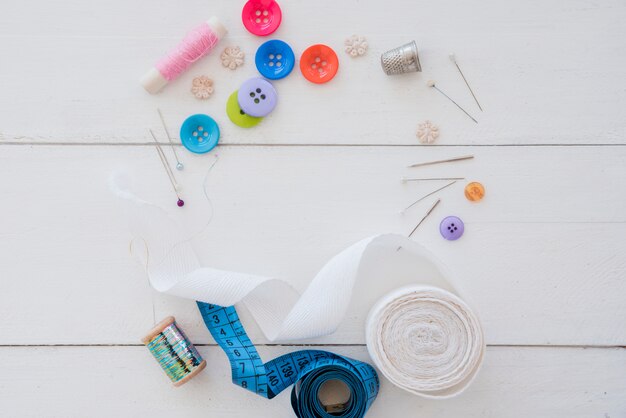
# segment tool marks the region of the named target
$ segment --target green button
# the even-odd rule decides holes
[[[261,117],[253,117],[245,113],[240,107],[238,101],[238,91],[231,94],[227,102],[226,107],[226,111],[228,116],[233,123],[238,126],[244,128],[250,128],[255,126],[264,119]]]

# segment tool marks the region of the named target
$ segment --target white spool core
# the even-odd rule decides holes
[[[168,80],[166,80],[156,68],[151,68],[140,80],[141,85],[143,86],[145,90],[151,94],[156,94],[164,87],[168,84]]]
[[[227,30],[222,24],[217,17],[213,16],[206,22],[207,24],[217,36],[220,40],[227,34]]]

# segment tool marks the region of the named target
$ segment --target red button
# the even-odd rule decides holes
[[[244,6],[242,12],[242,20],[246,29],[253,34],[259,36],[266,36],[272,34],[280,26],[282,18],[282,13],[278,4],[273,0],[249,0]]]
[[[330,81],[337,73],[339,65],[338,57],[332,48],[322,44],[318,44],[308,47],[303,53],[300,60],[300,68],[303,75],[308,81],[319,84]]]

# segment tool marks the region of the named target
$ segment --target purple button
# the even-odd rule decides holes
[[[277,93],[272,84],[262,78],[252,78],[243,83],[238,92],[238,102],[241,109],[247,114],[254,117],[264,117],[273,111],[277,103]]]
[[[444,218],[440,224],[440,232],[443,238],[447,240],[457,240],[463,235],[464,231],[464,225],[463,221],[459,218],[455,216],[449,216]]]

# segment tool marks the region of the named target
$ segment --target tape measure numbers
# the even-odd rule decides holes
[[[347,385],[351,393],[350,398],[340,411],[333,411],[333,416],[348,417],[362,417],[374,401],[379,391],[379,378],[373,367],[366,363],[321,350],[304,350],[286,354],[264,364],[255,347],[247,335],[234,306],[224,307],[201,302],[196,302],[206,325],[213,337],[226,354],[231,364],[232,380],[234,384],[266,398],[271,399],[293,384],[291,397],[294,411],[298,417],[305,418],[327,416],[328,412],[317,396],[319,389],[324,382],[331,380],[341,380]]]

